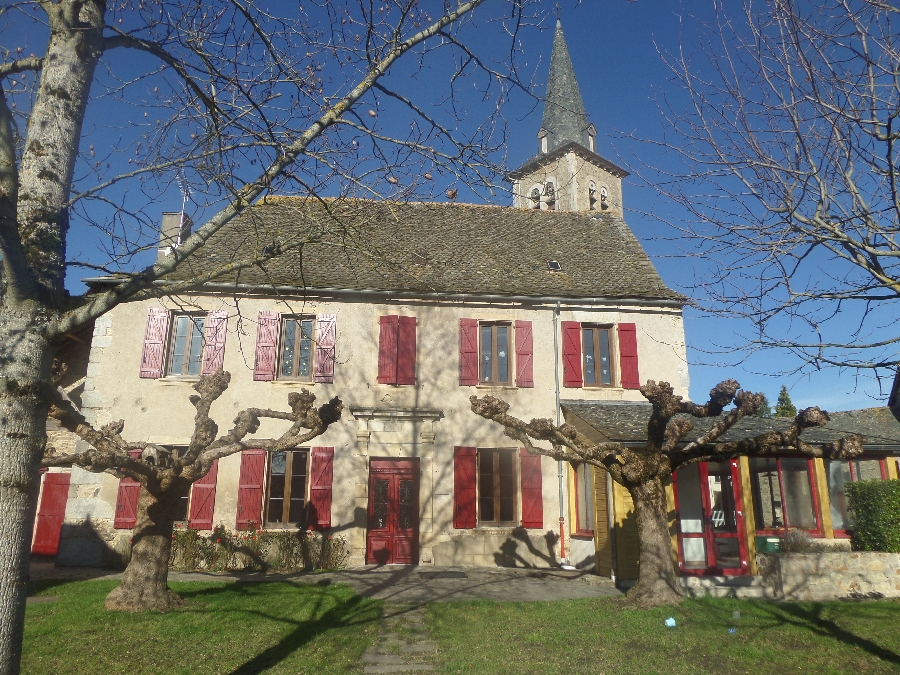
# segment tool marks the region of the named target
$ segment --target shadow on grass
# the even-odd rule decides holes
[[[347,600],[337,600],[331,591],[329,583],[306,586],[308,591],[316,596],[308,610],[311,618],[304,621],[272,614],[263,610],[221,609],[216,610],[237,613],[283,624],[293,628],[275,644],[267,648],[232,671],[230,675],[249,675],[261,673],[287,659],[295,652],[320,635],[334,629],[378,622],[381,618],[381,604],[356,594]],[[224,593],[251,596],[256,588],[280,582],[239,582],[224,586],[193,591],[187,590],[179,593],[185,600],[198,599]],[[326,608],[333,603],[337,603],[332,607]]]

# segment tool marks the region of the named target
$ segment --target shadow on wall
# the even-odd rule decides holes
[[[498,567],[506,567],[539,568],[559,566],[560,562],[556,554],[556,547],[559,541],[559,535],[551,531],[547,531],[537,539],[537,546],[526,528],[520,526],[514,529],[511,535],[500,545],[500,551],[494,554],[494,559]],[[524,550],[520,550],[520,545],[524,546]]]
[[[89,517],[82,524],[65,523],[62,525],[56,563],[57,567],[94,567],[112,569],[124,569],[130,557],[130,531],[109,530],[94,523]]]

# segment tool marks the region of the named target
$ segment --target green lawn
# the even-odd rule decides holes
[[[214,673],[334,673],[359,672],[359,658],[377,630],[382,603],[357,596],[348,588],[337,586],[300,586],[288,583],[172,583],[172,587],[187,601],[184,608],[166,615],[113,613],[102,610],[104,597],[118,582],[87,581],[36,585],[34,594],[59,596],[58,602],[28,606],[22,673],[111,675],[117,673],[137,674]]]
[[[445,673],[539,673],[642,674],[751,673],[755,675],[808,672],[821,673],[900,673],[900,601],[879,601],[794,604],[728,600],[687,600],[681,606],[639,611],[625,607],[621,600],[589,599],[548,603],[494,603],[435,604],[430,607],[431,630],[440,647]],[[741,617],[732,635],[732,610],[740,610]],[[669,616],[676,618],[677,628],[665,628],[664,621]]]

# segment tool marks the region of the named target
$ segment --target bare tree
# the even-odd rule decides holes
[[[714,21],[699,26],[697,40],[687,19],[682,51],[665,57],[680,89],[660,106],[668,121],[665,136],[656,142],[672,160],[659,159],[645,178],[683,207],[684,218],[663,217],[686,235],[687,253],[698,267],[692,294],[717,314],[753,322],[743,348],[747,350],[787,349],[797,357],[797,368],[850,367],[862,373],[895,367],[900,361],[895,317],[900,288],[900,198],[898,194],[898,141],[900,137],[900,7],[883,0],[778,0],[759,2],[745,1],[742,13],[717,0]]]
[[[851,435],[828,445],[810,445],[800,438],[804,429],[826,425],[828,413],[813,407],[801,411],[785,431],[774,431],[737,441],[721,442],[716,441],[743,418],[758,411],[764,395],[742,391],[735,380],[724,381],[711,390],[709,400],[704,406],[682,400],[668,383],[650,380],[640,389],[652,406],[647,429],[647,444],[642,448],[626,447],[619,443],[594,444],[568,423],[557,427],[548,419],[533,419],[528,423],[507,414],[509,404],[492,396],[470,398],[473,412],[504,427],[506,435],[521,443],[531,452],[570,462],[586,463],[604,470],[630,493],[634,504],[640,551],[639,581],[628,593],[628,598],[637,604],[647,606],[679,602],[681,598],[677,581],[668,528],[666,495],[664,484],[678,468],[700,461],[720,461],[741,456],[765,456],[788,450],[810,457],[847,458],[861,454],[863,438]],[[713,424],[690,442],[684,440],[694,427],[688,417],[714,418]],[[534,445],[533,440],[550,442],[551,448]],[[733,402],[734,407],[724,412]]]
[[[227,390],[231,373],[221,371],[201,378],[193,387],[199,394],[189,397],[196,410],[194,431],[189,445],[180,453],[172,453],[153,444],[128,442],[121,437],[125,423],[122,419],[97,429],[91,426],[72,403],[58,390],[50,414],[67,429],[92,445],[86,452],[72,454],[57,454],[49,445],[42,466],[79,466],[93,472],[107,472],[120,478],[129,477],[141,483],[136,525],[133,531],[131,557],[124,573],[122,583],[108,595],[106,609],[132,611],[150,610],[163,612],[182,603],[180,597],[169,589],[167,581],[174,522],[180,500],[188,496],[192,484],[207,474],[215,460],[251,448],[279,452],[299,447],[325,432],[330,424],[341,418],[342,402],[336,398],[316,409],[313,405],[316,397],[305,389],[287,394],[290,411],[250,408],[238,412],[232,429],[217,438],[218,426],[209,416],[211,405]],[[262,418],[290,421],[292,425],[276,439],[246,438],[259,430]],[[141,448],[142,456],[158,458],[152,462],[130,457],[129,452]]]
[[[506,134],[499,109],[512,88],[521,86],[515,76],[516,42],[530,0],[496,0],[489,16],[485,1],[389,0],[382,4],[343,2],[275,3],[262,0],[120,0],[13,0],[0,7],[0,270],[0,674],[19,673],[29,549],[48,412],[54,397],[50,371],[59,338],[123,302],[176,293],[262,263],[274,256],[297,252],[309,241],[352,242],[347,222],[329,218],[298,241],[281,242],[274,233],[260,230],[245,261],[191,275],[185,264],[214,234],[262,196],[279,190],[319,200],[323,195],[407,198],[439,194],[437,174],[477,193],[492,191]],[[182,241],[174,236],[170,254],[147,268],[145,252],[158,247],[158,201],[166,199],[176,174],[192,194],[194,233]],[[65,286],[67,270],[121,274],[123,282],[103,293],[72,297]],[[508,51],[497,50],[499,40],[481,41],[495,50],[485,59],[466,44],[475,28],[475,9],[493,35],[506,36]],[[116,469],[151,484],[167,479],[125,462]],[[436,77],[446,91],[435,103],[420,83]],[[458,96],[464,82],[482,97],[463,106]],[[112,452],[117,431],[109,428],[94,437]],[[203,468],[198,449],[190,475]]]

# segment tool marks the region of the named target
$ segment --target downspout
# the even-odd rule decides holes
[[[559,364],[559,337],[558,322],[561,303],[557,300],[553,316],[554,338],[554,362],[555,384],[556,423],[558,428],[561,424],[560,383]],[[559,519],[560,537],[560,560],[562,565],[568,565],[569,561],[566,556],[565,537],[564,470],[563,460],[558,460]]]

